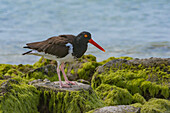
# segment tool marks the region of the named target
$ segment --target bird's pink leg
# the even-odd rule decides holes
[[[58,79],[59,77],[60,88],[66,87],[64,88],[70,88],[70,86],[66,84],[66,85],[62,83],[60,75],[60,70],[59,65],[58,63],[57,69]]]
[[[66,83],[69,84],[76,85],[76,83],[69,81],[64,71],[64,63],[62,63],[61,66],[61,70],[62,72]]]

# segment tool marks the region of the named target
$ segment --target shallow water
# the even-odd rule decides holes
[[[141,0],[143,1],[135,0],[128,1],[122,0],[103,1],[91,0],[82,1],[78,0],[73,0],[75,1],[67,0],[64,1],[60,0],[56,1],[52,0],[43,0],[39,1],[31,0],[1,0],[0,3],[0,63],[18,64],[22,63],[23,64],[32,64],[37,61],[40,57],[32,56],[22,56],[21,54],[28,50],[23,48],[22,48],[26,43],[36,41],[40,41],[48,38],[55,35],[64,34],[72,34],[76,35],[80,32],[85,30],[91,32],[94,40],[100,44],[106,50],[105,54],[93,46],[89,44],[88,50],[85,54],[92,54],[96,56],[98,61],[106,59],[112,56],[118,57],[122,56],[126,56],[142,58],[155,57],[170,57],[170,13],[169,15],[170,7],[170,0]]]

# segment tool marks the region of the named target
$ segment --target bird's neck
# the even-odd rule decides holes
[[[77,57],[75,58],[79,58],[86,52],[88,45],[88,43],[84,42],[85,41],[75,40],[74,44],[73,45],[73,56]]]

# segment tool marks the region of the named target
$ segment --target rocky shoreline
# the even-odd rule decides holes
[[[160,58],[138,59],[134,59],[130,57],[122,57],[118,58],[112,57],[106,60],[101,62],[97,62],[95,56],[91,55],[86,55],[72,63],[67,63],[66,65],[65,72],[67,73],[69,80],[76,81],[77,85],[72,85],[71,88],[59,88],[58,82],[58,78],[56,70],[56,62],[41,58],[40,60],[33,65],[21,65],[0,64],[0,112],[5,113],[74,113],[124,113],[128,112],[141,113],[166,113],[170,112],[170,58]]]

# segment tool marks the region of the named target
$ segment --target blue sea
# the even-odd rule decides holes
[[[0,0],[0,63],[17,64],[32,64],[36,62],[40,57],[34,56],[22,56],[21,53],[28,51],[22,47],[29,42],[41,41],[46,39],[52,36],[63,34],[71,34],[76,35],[83,31],[87,31],[91,32],[93,39],[107,51],[105,53],[97,49],[97,48],[90,44],[86,53],[87,54],[91,54],[97,56],[97,61],[101,61],[108,58],[112,56],[117,57],[123,56],[127,56],[136,58],[140,58],[159,57],[165,58],[170,57],[170,0]]]

